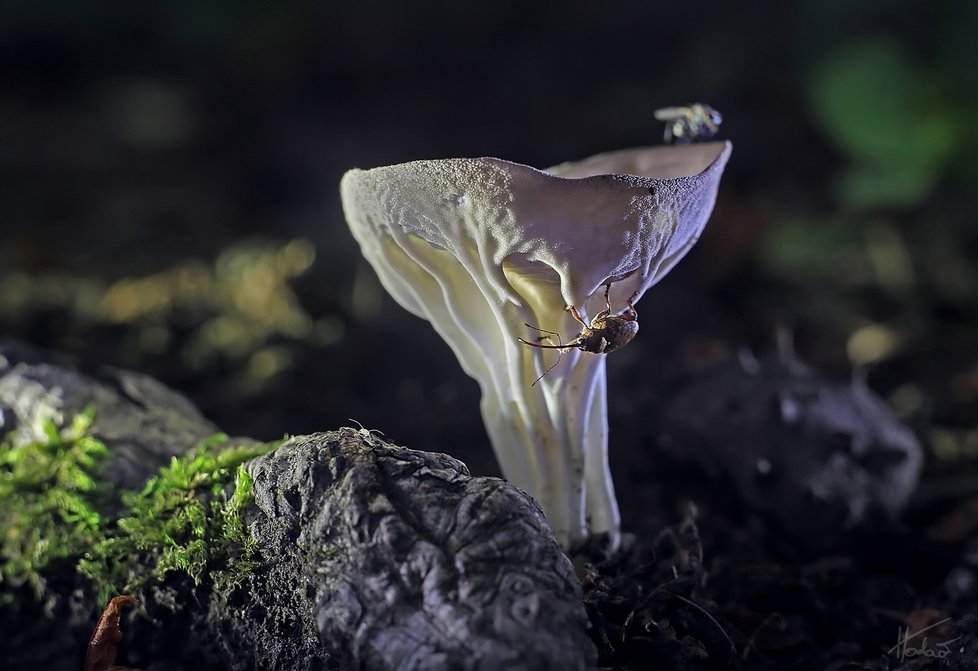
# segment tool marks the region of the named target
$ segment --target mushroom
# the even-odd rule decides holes
[[[547,345],[570,343],[582,329],[577,319],[606,309],[606,292],[614,313],[626,310],[686,254],[698,238],[712,210],[721,174],[732,149],[728,141],[688,145],[638,148],[602,154],[543,170],[494,158],[427,160],[346,173],[341,182],[342,203],[350,228],[387,291],[407,310],[429,321],[455,353],[465,372],[478,381],[482,391],[481,414],[504,476],[538,500],[561,543],[568,548],[578,547],[592,535],[604,535],[612,549],[620,542],[620,518],[608,464],[605,357],[580,348],[560,350],[526,346],[542,337],[534,328],[554,332]]]

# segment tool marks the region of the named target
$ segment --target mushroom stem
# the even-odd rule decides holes
[[[606,416],[606,377],[604,357],[573,350],[562,355],[560,364],[533,384],[554,354],[533,347],[507,349],[507,384],[483,386],[483,419],[505,476],[540,502],[557,537],[565,547],[575,547],[585,542],[590,533],[605,534],[612,550],[618,548],[620,519],[608,465],[608,430]],[[544,323],[559,323],[564,333],[576,328],[568,314],[553,301],[541,301],[512,277],[514,292],[526,294],[528,303],[533,300],[533,308],[510,304],[496,309],[497,318],[506,320],[507,330],[514,324],[529,323],[531,319]]]

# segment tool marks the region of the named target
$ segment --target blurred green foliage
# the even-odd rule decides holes
[[[860,230],[839,217],[818,217],[804,213],[784,214],[775,226],[769,228],[759,242],[758,252],[762,260],[768,265],[787,274],[802,271],[812,276],[822,278],[839,277],[840,273],[847,277],[866,276],[865,258],[861,250],[863,239]]]
[[[899,43],[886,37],[872,36],[857,39],[832,52],[816,67],[811,80],[810,93],[815,117],[829,138],[848,156],[849,164],[837,180],[837,194],[842,204],[853,209],[910,207],[920,204],[931,195],[970,128],[962,124],[964,114],[953,94],[946,89],[937,69],[927,68],[915,62]]]
[[[884,314],[893,320],[902,320],[902,329],[919,329],[931,319],[926,301],[938,297],[966,313],[978,289],[970,268],[968,249],[978,238],[973,211],[974,182],[978,174],[970,154],[978,145],[974,119],[978,112],[978,101],[961,86],[962,53],[953,49],[926,49],[893,33],[859,33],[858,22],[851,16],[848,25],[857,35],[819,53],[808,72],[806,83],[812,118],[842,160],[831,186],[837,206],[830,209],[781,209],[760,240],[758,255],[763,264],[785,277],[804,278],[817,285],[821,294],[834,288],[842,292],[857,287],[870,290],[861,302],[850,294],[850,314],[840,305],[818,319],[835,321],[847,332]],[[899,298],[899,303],[878,302],[882,295]],[[812,184],[817,199],[824,185]]]

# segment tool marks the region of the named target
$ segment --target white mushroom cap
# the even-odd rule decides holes
[[[479,382],[482,390],[482,417],[505,476],[538,499],[565,547],[585,541],[589,533],[607,533],[616,545],[620,521],[607,462],[607,430],[604,356],[572,350],[535,387],[530,385],[554,360],[557,352],[524,346],[517,339],[537,337],[525,323],[561,333],[562,343],[572,340],[581,329],[564,308],[570,304],[592,314],[604,308],[604,285],[611,281],[612,309],[618,311],[662,277],[695,244],[712,210],[720,178],[731,151],[730,143],[715,142],[694,145],[641,148],[603,154],[543,171],[494,158],[432,160],[347,172],[341,183],[342,202],[351,230],[386,289],[407,310],[430,321],[454,351],[465,371]]]

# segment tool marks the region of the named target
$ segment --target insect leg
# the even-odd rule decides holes
[[[585,327],[589,327],[591,325],[586,321],[585,321],[578,310],[575,306],[570,305],[565,308],[565,310],[569,311],[576,321],[577,321]]]
[[[634,301],[638,293],[638,289],[627,299],[627,308],[623,310],[622,314],[630,316],[633,319],[637,319],[637,311],[634,306]]]

